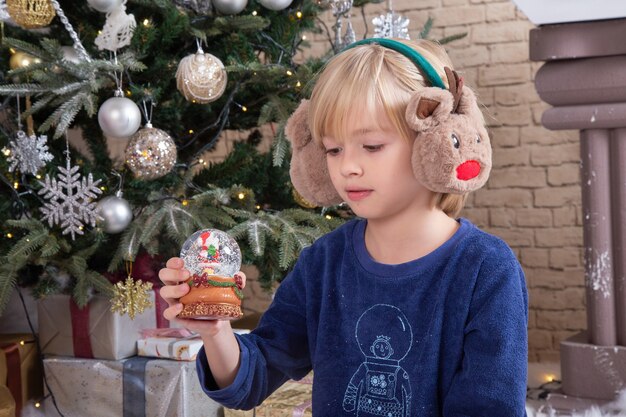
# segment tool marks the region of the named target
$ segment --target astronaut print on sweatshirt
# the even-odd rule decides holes
[[[355,334],[358,346],[365,358],[363,362],[354,373],[349,383],[344,396],[343,405],[344,410],[359,417],[379,416],[390,417],[406,417],[410,416],[411,388],[408,374],[403,368],[400,363],[406,356],[411,348],[413,340],[412,329],[404,313],[395,306],[384,304],[376,304],[365,311],[357,321]]]

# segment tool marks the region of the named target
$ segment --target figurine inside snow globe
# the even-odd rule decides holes
[[[243,298],[241,280],[236,274],[241,268],[241,252],[235,240],[226,233],[216,229],[205,229],[196,232],[187,239],[182,248],[180,256],[184,261],[185,268],[192,273],[188,283],[191,287],[189,293],[180,299],[183,309],[177,317],[191,319],[225,319],[230,320],[242,317],[241,303]]]

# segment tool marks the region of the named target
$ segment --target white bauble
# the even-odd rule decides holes
[[[139,129],[142,120],[140,111],[137,105],[130,99],[123,97],[113,97],[106,100],[99,109],[98,116],[98,121],[100,126],[104,133],[108,136],[123,138],[131,136]]]
[[[213,0],[213,5],[218,12],[229,15],[237,14],[244,10],[247,5],[247,0]]]
[[[260,4],[267,8],[271,10],[276,11],[282,10],[288,7],[292,2],[292,0],[258,0]]]
[[[61,48],[63,55],[63,60],[69,62],[76,64],[80,63],[81,59],[81,58],[75,48],[71,46],[62,46]]]
[[[100,12],[105,13],[109,13],[111,12],[122,4],[122,0],[87,0],[87,3],[94,9]]]
[[[96,211],[100,218],[98,221],[98,225],[102,227],[105,232],[113,234],[121,232],[131,223],[133,216],[131,207],[127,200],[122,198],[122,194],[119,190],[115,196],[109,196],[102,199],[97,203]]]

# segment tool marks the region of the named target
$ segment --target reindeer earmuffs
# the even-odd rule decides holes
[[[360,45],[374,43],[397,51],[408,57],[421,71],[432,86],[415,92],[408,103],[405,116],[407,123],[416,133],[412,154],[412,166],[416,178],[429,190],[442,193],[462,194],[476,190],[483,186],[487,180],[491,169],[491,150],[490,141],[473,91],[464,85],[457,73],[446,67],[445,70],[450,90],[445,90],[445,85],[429,62],[415,50],[397,41],[389,39],[370,38],[353,43],[347,49]],[[342,201],[332,184],[327,167],[324,147],[313,140],[308,125],[308,100],[303,100],[286,124],[285,133],[292,145],[290,176],[295,189],[309,202],[322,206],[337,204]]]

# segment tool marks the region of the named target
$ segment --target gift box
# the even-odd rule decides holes
[[[49,385],[61,413],[66,417],[137,417],[141,416],[158,417],[216,417],[222,415],[222,407],[205,395],[199,383],[195,363],[137,357],[116,361],[59,357],[44,359],[44,365]],[[51,416],[59,415],[47,400],[45,406],[46,415]]]
[[[26,288],[20,288],[21,293],[28,313],[28,317],[16,288],[13,288],[4,309],[0,315],[0,334],[12,334],[38,332],[38,325],[37,302],[33,296],[31,290]],[[32,331],[27,320],[30,319],[33,328]]]
[[[64,295],[53,295],[38,300],[39,336],[42,353],[46,355],[53,355],[116,360],[133,356],[137,354],[137,343],[142,329],[163,326],[164,321],[159,306],[155,307],[155,300],[158,304],[162,299],[153,292],[150,296],[153,302],[153,307],[147,309],[132,320],[127,316],[112,312],[109,299],[103,296],[94,296],[86,307],[80,309],[71,297]]]
[[[224,417],[312,417],[311,403],[313,374],[311,374],[299,381],[288,381],[279,388],[260,405],[253,410],[240,410],[224,409]]]
[[[198,352],[203,344],[202,340],[198,337],[187,338],[165,337],[151,337],[137,340],[138,355],[140,356],[161,358],[170,359],[181,361],[195,361]]]
[[[0,385],[0,417],[16,417],[16,405],[12,395],[8,387]]]
[[[7,399],[6,390],[2,390],[0,398],[0,410],[11,408],[12,403],[14,412],[19,416],[22,405],[32,398],[38,399],[42,397],[42,382],[41,363],[33,336],[29,334],[5,334],[0,336],[0,386],[8,388],[12,402]],[[0,411],[2,416],[4,411]]]

